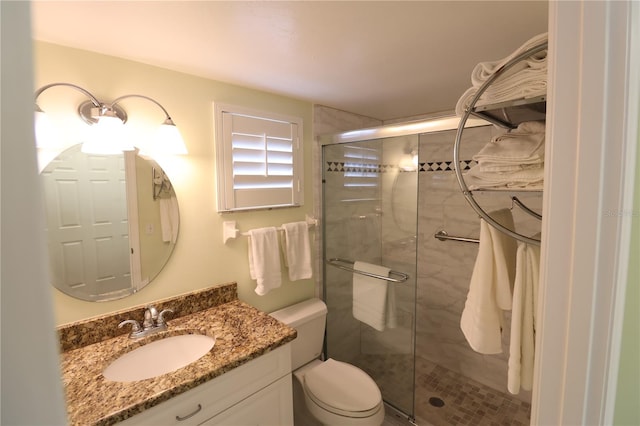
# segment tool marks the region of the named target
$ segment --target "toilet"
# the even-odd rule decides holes
[[[271,313],[271,316],[297,330],[297,337],[292,343],[292,367],[294,378],[294,414],[295,424],[307,426],[312,424],[338,426],[346,425],[377,426],[383,424],[385,411],[380,390],[371,377],[356,366],[329,358],[325,362],[320,359],[322,351],[327,311],[327,306],[319,299],[313,298]]]

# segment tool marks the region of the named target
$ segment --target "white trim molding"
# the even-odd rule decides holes
[[[632,180],[636,166],[632,160],[637,139],[639,96],[636,83],[638,54],[631,49],[637,42],[637,21],[633,1],[607,2],[578,1],[549,3],[549,87],[547,113],[546,187],[544,196],[540,299],[537,326],[536,366],[531,425],[606,425],[612,422],[620,341],[621,323],[616,312],[624,297],[629,244],[629,222],[623,217],[633,190]]]

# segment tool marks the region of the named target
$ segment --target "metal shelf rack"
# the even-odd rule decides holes
[[[543,50],[547,49],[548,43],[544,42],[525,51],[511,59],[489,77],[475,94],[460,120],[454,145],[454,162],[456,177],[461,190],[467,201],[470,205],[486,222],[500,231],[520,241],[539,246],[540,240],[523,235],[503,226],[492,218],[477,202],[473,197],[473,193],[466,184],[460,166],[460,145],[465,124],[471,115],[478,117],[502,127],[510,129],[516,128],[523,121],[544,120],[546,112],[546,96],[528,99],[522,99],[490,105],[475,106],[482,95],[492,83],[518,62],[531,56]]]

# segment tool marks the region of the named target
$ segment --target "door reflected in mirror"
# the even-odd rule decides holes
[[[126,151],[119,155],[97,155],[80,152],[81,145],[74,145],[56,156],[42,171],[49,255],[50,277],[55,288],[70,296],[89,301],[105,301],[119,299],[139,291],[156,277],[170,258],[178,236],[179,216],[176,194],[165,172],[151,158],[144,158],[133,151]]]

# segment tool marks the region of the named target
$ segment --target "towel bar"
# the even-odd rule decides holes
[[[225,244],[230,239],[235,239],[240,235],[247,236],[250,234],[247,232],[241,232],[237,227],[236,221],[223,221],[223,243]],[[308,227],[317,226],[318,224],[318,220],[308,215],[305,215],[305,220],[307,223]],[[281,227],[277,227],[278,232],[284,229]]]
[[[350,260],[347,260],[339,258],[333,258],[326,261],[327,264],[331,265],[340,269],[358,274],[367,276],[391,282],[397,283],[401,283],[407,281],[410,275],[404,273],[391,270],[388,275],[395,275],[401,278],[393,278],[390,276],[384,276],[354,269],[353,266],[355,262]],[[345,266],[338,263],[346,263],[352,266]]]
[[[475,243],[479,243],[479,239],[468,238],[466,237],[449,236],[447,232],[443,230],[442,230],[434,234],[434,239],[435,238],[441,241],[448,240],[460,241],[464,242]]]

